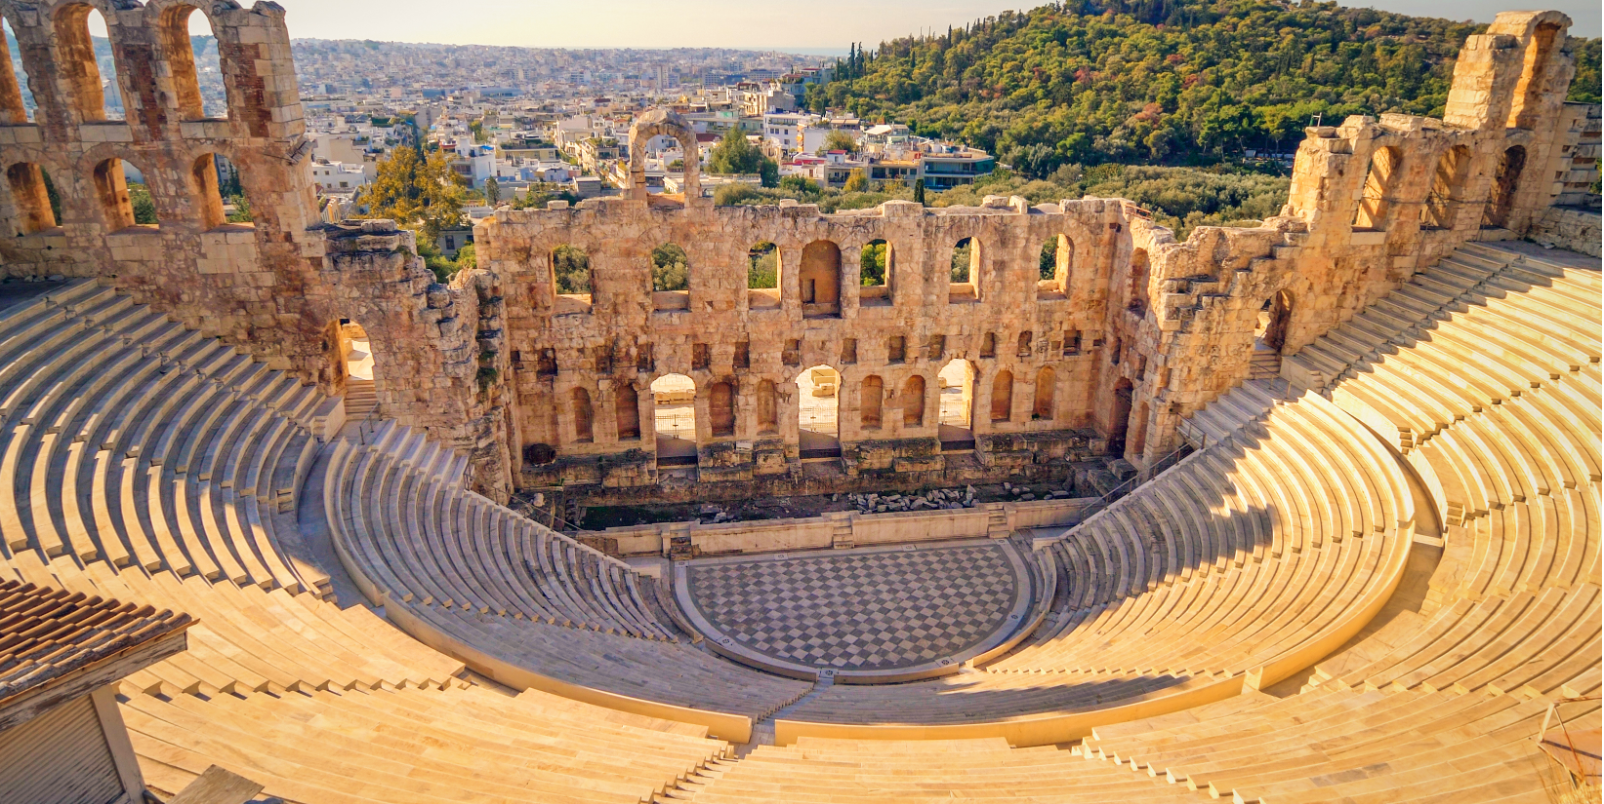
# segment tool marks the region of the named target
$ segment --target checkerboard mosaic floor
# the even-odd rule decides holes
[[[748,649],[772,658],[822,669],[851,670],[891,670],[926,664],[973,647],[1006,625],[1022,583],[1000,544],[979,545],[876,552],[813,555],[689,566],[686,577],[692,602],[712,625]]]

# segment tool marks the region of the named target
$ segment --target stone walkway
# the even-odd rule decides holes
[[[709,638],[731,649],[755,653],[783,665],[838,671],[885,671],[951,663],[943,661],[969,651],[1018,621],[1027,595],[1021,560],[1000,541],[896,546],[857,550],[703,560],[689,563],[685,576],[693,618],[711,625]]]

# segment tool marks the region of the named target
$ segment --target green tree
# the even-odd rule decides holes
[[[966,237],[953,250],[951,260],[950,281],[954,283],[967,283],[971,281],[971,267],[973,258],[972,249],[972,241]]]
[[[843,192],[850,193],[865,192],[869,190],[870,184],[867,173],[862,167],[851,171],[848,178],[843,187]]]
[[[558,247],[552,252],[553,266],[557,287],[557,292],[561,294],[591,294],[590,267],[588,254],[578,247],[566,244]]]
[[[129,182],[127,186],[129,199],[136,224],[146,225],[159,223],[153,198],[145,184]]]
[[[883,241],[875,241],[863,247],[860,258],[860,283],[864,286],[876,286],[885,284],[888,245]]]
[[[1058,236],[1048,238],[1041,249],[1039,261],[1039,277],[1043,280],[1051,280],[1056,279]]]
[[[485,184],[483,192],[489,206],[494,207],[498,205],[501,198],[501,192],[498,180],[493,176],[487,178]]]
[[[759,175],[763,186],[774,187],[778,182],[778,165],[762,153],[738,128],[731,127],[709,154],[707,168],[709,173],[719,175]]]
[[[779,180],[778,185],[779,189],[805,196],[809,195],[818,196],[822,191],[818,183],[806,177],[793,175],[785,177]]]
[[[666,244],[655,248],[652,253],[652,275],[654,291],[679,291],[688,289],[688,259],[685,253],[678,245]]]
[[[777,287],[779,256],[777,246],[771,242],[763,242],[749,249],[748,289],[772,289]]]
[[[848,153],[857,153],[859,149],[857,141],[847,132],[840,130],[831,130],[826,136],[821,152],[838,151],[844,151]]]
[[[378,163],[375,180],[363,195],[362,200],[368,207],[368,217],[393,219],[401,226],[417,232],[432,243],[443,230],[461,225],[465,191],[451,164],[451,159],[444,151],[435,150],[422,160],[415,149],[403,146],[395,149],[391,155]]]
[[[913,201],[922,205],[926,203],[926,189],[924,180],[922,177],[916,180],[913,189]]]
[[[247,198],[242,195],[234,195],[229,198],[229,202],[233,209],[227,216],[227,221],[233,223],[244,223],[253,221],[253,212]]]

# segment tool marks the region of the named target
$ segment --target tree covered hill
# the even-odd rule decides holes
[[[1066,0],[1024,12],[1007,12],[932,36],[900,38],[867,52],[858,47],[839,67],[837,80],[811,88],[806,101],[813,110],[846,109],[865,118],[908,123],[920,134],[948,137],[990,150],[1024,174],[1043,177],[1065,163],[1198,162],[1248,147],[1290,149],[1316,114],[1333,123],[1350,114],[1394,112],[1440,116],[1446,101],[1455,58],[1465,37],[1486,30],[1483,25],[1409,16],[1304,0],[1298,3],[1263,0]],[[1570,99],[1600,101],[1600,39],[1576,40],[1578,68]]]

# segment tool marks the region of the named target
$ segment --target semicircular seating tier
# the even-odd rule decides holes
[[[1280,680],[1310,665],[1362,628],[1389,598],[1407,563],[1415,515],[1414,500],[1400,464],[1361,426],[1315,394],[1290,394],[1259,381],[1243,389],[1243,425],[1041,549],[1061,572],[1059,597],[1047,619],[1018,650],[976,671],[936,681],[879,688],[835,686],[797,707],[777,727],[780,734],[832,734],[869,723],[888,734],[943,733],[933,725],[971,731],[979,723],[1017,743],[1059,742],[1097,723],[1186,707]]]
[[[365,607],[329,600],[329,579],[308,556],[297,508],[320,449],[344,418],[339,402],[90,281],[59,285],[0,312],[0,576],[192,614],[187,650],[131,675],[119,686],[121,709],[148,785],[172,796],[214,763],[258,781],[273,795],[292,802],[475,802],[494,801],[641,802],[730,750],[727,743],[707,738],[707,727],[622,712],[531,690],[519,693],[474,682],[462,663],[411,638]],[[430,445],[437,472],[460,477],[466,460]]]
[[[673,599],[657,580],[461,487],[460,476],[434,471],[430,461],[409,458],[418,440],[395,427],[366,448],[342,442],[333,447],[325,490],[328,514],[341,560],[370,600],[385,607],[414,637],[467,660],[476,670],[503,681],[581,694],[591,690],[628,707],[647,702],[732,715],[747,723],[735,731],[717,732],[742,739],[752,720],[763,718],[806,692],[809,685],[751,670],[694,647],[689,628],[676,625]]]

